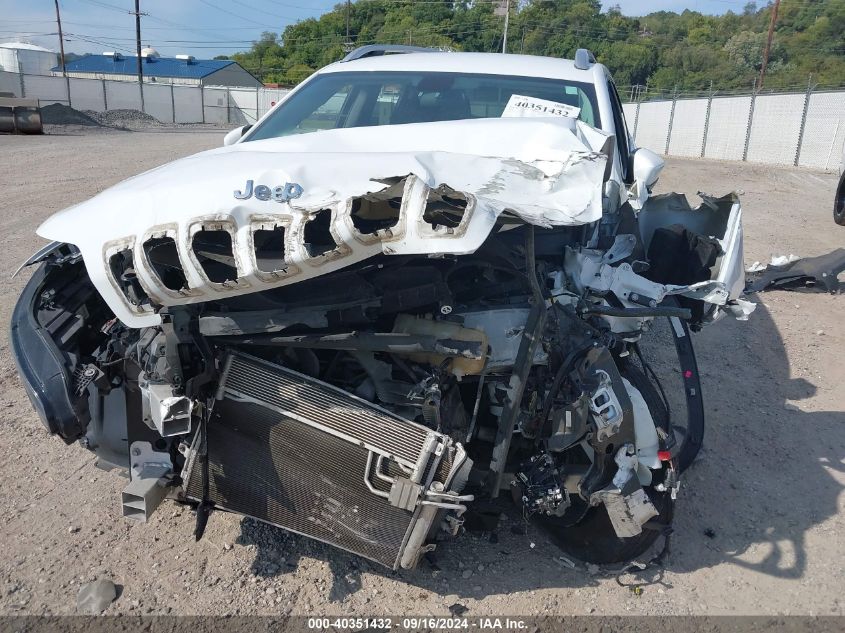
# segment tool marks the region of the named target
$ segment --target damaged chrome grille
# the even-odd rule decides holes
[[[413,529],[424,529],[427,534],[432,523],[416,526],[424,512],[424,495],[432,488],[443,490],[442,484],[448,484],[457,449],[447,437],[396,416],[329,385],[259,359],[237,353],[228,357],[212,414],[205,428],[205,454],[193,458],[186,474],[185,489],[189,499],[212,501],[216,507],[243,514],[350,551],[392,568],[398,567]]]

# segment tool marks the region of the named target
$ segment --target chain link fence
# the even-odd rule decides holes
[[[101,112],[110,110],[127,109],[142,111],[165,123],[207,123],[240,125],[254,123],[290,90],[282,89],[188,85],[128,81],[24,74],[0,71],[0,94],[37,99],[42,106],[59,103],[81,110]]]
[[[809,89],[799,92],[732,94],[711,93],[706,95],[654,94],[634,89],[621,91],[634,100],[623,105],[630,132],[638,145],[668,155],[746,161],[837,170],[842,162],[845,143],[845,89]],[[62,103],[80,110],[102,111],[120,109],[142,110],[165,123],[208,123],[240,125],[253,123],[288,93],[287,89],[160,84],[113,80],[30,75],[0,71],[0,93],[39,99],[42,105]]]
[[[674,95],[656,99],[630,91],[635,100],[623,105],[630,132],[638,145],[668,155],[696,157],[809,167],[835,171],[841,168],[845,149],[845,90],[818,89],[811,86],[801,92],[730,94],[713,93],[702,96]]]

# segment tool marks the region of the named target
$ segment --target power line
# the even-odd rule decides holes
[[[131,13],[131,12],[121,7],[97,0],[81,0],[82,2],[103,8],[117,11],[123,13]]]
[[[101,45],[101,46],[113,48],[120,51],[130,54],[133,52],[131,49],[106,42],[101,41],[101,40],[85,36],[75,35],[75,39],[89,43]]]
[[[208,0],[198,0],[203,4],[219,11],[230,16],[235,17],[241,20],[260,26],[266,26],[264,23],[258,22],[245,17],[236,13],[230,11],[212,3]]]
[[[229,0],[232,2],[243,7],[248,9],[253,12],[255,12],[283,20],[288,21],[292,19],[290,16],[284,16],[280,14],[275,13],[264,10],[262,10],[237,0]]]

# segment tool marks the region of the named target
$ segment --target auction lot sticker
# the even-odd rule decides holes
[[[558,117],[577,118],[580,112],[580,108],[573,106],[543,99],[514,94],[510,98],[503,111],[501,117],[508,118],[547,117]]]

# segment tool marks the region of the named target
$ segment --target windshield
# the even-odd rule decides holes
[[[291,96],[252,132],[246,140],[258,140],[330,129],[499,117],[513,94],[548,100],[580,108],[579,119],[594,127],[601,127],[592,84],[554,79],[514,76],[409,71],[405,72],[341,72],[318,75]]]

